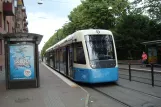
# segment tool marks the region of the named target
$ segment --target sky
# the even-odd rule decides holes
[[[39,50],[40,52],[42,48],[45,43],[46,42],[47,42],[50,37],[55,33],[57,29],[61,28],[63,25],[69,21],[68,18],[68,16],[72,10],[80,4],[81,4],[80,0],[42,0],[43,2],[43,4],[41,5],[37,4],[39,3],[37,2],[41,0],[24,0],[24,4],[26,8],[27,17],[29,33],[34,33],[43,35],[43,38],[40,44],[39,45]]]

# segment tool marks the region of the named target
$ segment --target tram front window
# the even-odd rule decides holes
[[[113,45],[112,36],[110,35],[89,35],[85,36],[87,48],[88,50],[90,61],[93,61],[98,60],[96,61],[100,60],[98,61],[103,60],[114,60],[115,58]]]

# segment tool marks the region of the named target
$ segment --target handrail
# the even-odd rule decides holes
[[[154,73],[159,72],[159,71],[154,70],[155,65],[156,66],[161,67],[161,64],[144,64],[144,65],[148,66],[152,69],[147,70],[149,69],[138,69],[140,68],[136,69],[135,67],[135,69],[130,66],[135,65],[143,65],[143,64],[135,63],[120,63],[122,64],[118,63],[121,65],[127,65],[127,68],[119,68],[122,69],[127,69],[129,72],[129,80],[132,81],[132,77],[131,79],[132,75],[132,70],[139,71],[151,71],[148,73],[151,73],[151,83],[154,88],[155,83],[154,85]]]

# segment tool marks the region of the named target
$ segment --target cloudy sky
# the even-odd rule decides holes
[[[44,44],[55,32],[55,30],[59,29],[60,28],[67,22],[68,22],[68,17],[67,17],[73,9],[74,8],[78,6],[81,3],[80,0],[42,0],[43,2],[43,4],[42,5],[38,5],[38,1],[41,1],[39,0],[24,0],[24,2],[26,9],[27,15],[27,19],[29,23],[28,26],[30,34],[31,33],[35,33],[40,34],[44,36],[39,46],[39,50],[41,50]]]

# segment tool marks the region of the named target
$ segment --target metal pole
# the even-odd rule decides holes
[[[38,50],[38,44],[36,42],[35,47],[35,56],[36,62],[35,60],[36,65],[36,69],[35,73],[36,71],[37,81],[37,88],[40,87],[40,78],[39,71],[40,73],[39,68],[39,57],[38,53],[39,55]]]
[[[6,85],[6,89],[7,91],[10,87],[9,86],[9,68],[8,70],[9,66],[8,62],[9,56],[9,52],[8,54],[9,51],[8,44],[6,40],[4,40],[4,44],[5,52],[4,50],[5,54],[5,77]]]
[[[59,52],[59,73],[60,71],[60,49],[58,50]]]
[[[58,29],[57,32],[57,43],[59,41],[58,34]]]
[[[154,88],[154,68],[153,70],[154,67],[152,63],[151,65],[151,75],[152,85]]]
[[[129,79],[131,82],[131,63],[129,63]]]

